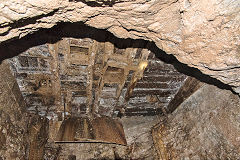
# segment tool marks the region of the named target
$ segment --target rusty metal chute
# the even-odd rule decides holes
[[[118,120],[110,118],[111,117],[97,117],[92,120],[86,117],[70,117],[62,122],[61,126],[58,132],[57,138],[55,142],[58,143],[99,143],[112,144],[127,145],[127,143],[125,137],[124,130],[122,125]]]

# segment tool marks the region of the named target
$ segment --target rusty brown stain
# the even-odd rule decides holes
[[[170,150],[171,149],[166,147],[168,146],[165,145],[163,140],[164,136],[165,128],[164,124],[158,124],[158,125],[153,127],[152,129],[152,133],[154,145],[158,154],[158,156],[159,160],[170,160],[171,155],[170,157],[169,153],[171,153]]]
[[[48,133],[48,121],[46,118],[42,118],[38,116],[33,116],[31,119],[30,125],[29,128],[29,159],[34,160],[38,160],[43,159],[44,151],[45,144],[47,143]]]
[[[100,140],[114,143],[118,144],[127,145],[127,142],[126,142],[124,130],[122,124],[118,121],[109,117],[98,117],[93,120],[93,126],[95,134],[97,140]]]
[[[64,120],[59,130],[56,142],[80,142],[80,143],[84,141],[87,142],[87,141],[92,142],[113,143],[118,144],[125,145],[127,144],[122,124],[118,121],[114,119],[107,117],[97,117],[92,120],[88,118],[78,117],[79,118],[74,117]]]

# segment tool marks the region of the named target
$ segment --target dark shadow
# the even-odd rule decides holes
[[[87,4],[88,6],[95,7],[103,7],[105,6],[112,7],[114,4],[123,2],[125,1],[117,0],[98,0],[94,1],[80,0],[69,0],[69,2],[81,2]]]
[[[151,50],[154,54],[155,52],[156,57],[165,62],[165,63],[172,64],[178,72],[182,73],[188,76],[194,77],[202,82],[217,86],[218,88],[230,90],[235,94],[236,94],[229,85],[225,84],[218,80],[209,76],[210,75],[203,74],[200,70],[196,68],[190,67],[189,66],[178,61],[173,55],[167,54],[163,51],[158,48],[154,43],[151,48]]]
[[[105,30],[93,28],[85,25],[82,23],[61,23],[56,26],[50,29],[44,29],[40,30],[34,34],[28,35],[20,39],[14,39],[4,42],[0,44],[0,62],[5,59],[10,58],[16,56],[30,48],[34,46],[41,45],[47,43],[54,43],[62,39],[62,37],[85,38],[89,38],[94,39],[100,42],[104,42],[108,41],[114,44],[117,48],[123,49],[128,47],[139,48],[147,48],[157,55],[155,56],[164,62],[169,64],[173,64],[176,69],[180,72],[186,75],[194,77],[202,82],[214,85],[222,89],[230,90],[235,93],[230,86],[225,84],[218,80],[202,73],[202,72],[195,68],[190,67],[180,62],[172,55],[167,54],[163,51],[158,48],[154,43],[143,40],[123,39],[117,38],[111,33]]]
[[[88,6],[95,7],[99,7],[108,6],[112,7],[114,3],[114,2],[107,1],[102,3],[100,3],[93,1],[79,0],[69,0],[69,2],[81,2],[87,4]]]
[[[114,35],[109,32],[105,30],[93,28],[85,25],[81,23],[61,23],[56,26],[50,29],[42,29],[33,34],[29,35],[26,36],[20,39],[12,39],[4,42],[0,44],[0,61],[4,60],[5,59],[14,57],[32,47],[48,43],[55,43],[60,40],[64,37],[83,38],[89,38],[94,39],[100,42],[110,41],[110,42],[115,44],[118,48],[123,49],[130,46],[138,48],[145,48],[147,42],[143,40],[123,39],[116,38]]]

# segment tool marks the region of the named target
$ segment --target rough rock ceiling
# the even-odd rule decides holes
[[[198,68],[201,72],[219,80],[224,83],[230,85],[236,92],[240,93],[239,70],[239,48],[240,40],[239,36],[240,20],[240,5],[239,0],[230,1],[228,0],[204,0],[200,1],[196,0],[127,0],[123,2],[105,6],[91,5],[87,1],[51,0],[42,0],[38,1],[28,0],[5,0],[0,2],[0,53],[6,56],[13,55],[13,50],[12,43],[8,44],[13,38],[18,39],[13,43],[21,45],[30,38],[32,33],[37,32],[42,35],[41,29],[46,28],[51,28],[63,22],[76,23],[80,22],[86,25],[100,29],[104,29],[112,33],[117,37],[122,38],[143,39],[153,42],[161,49],[169,54],[173,54],[179,61],[192,67]],[[101,2],[101,0],[94,0],[94,2]],[[62,34],[64,28],[60,28]]]
[[[162,114],[163,111],[179,89],[186,77],[186,76],[176,71],[172,65],[163,62],[154,56],[156,55],[143,47],[148,44],[132,44],[133,48],[124,48],[124,46],[116,46],[109,42],[100,42],[87,38],[82,39],[66,38],[56,43],[43,45],[31,48],[17,57],[11,60],[12,67],[18,82],[21,91],[26,100],[29,111],[51,118],[61,117],[62,112],[74,116],[83,116],[95,114],[110,116],[121,116],[152,115]]]

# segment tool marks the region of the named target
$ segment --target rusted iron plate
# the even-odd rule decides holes
[[[71,117],[71,118],[64,120],[58,132],[57,138],[55,142],[58,143],[101,143],[112,144],[127,145],[127,143],[125,137],[124,130],[122,125],[118,120],[110,118],[111,117],[98,117],[92,120],[87,119],[89,118],[83,117]]]
[[[124,130],[122,125],[118,120],[110,118],[111,117],[97,117],[99,118],[95,118],[92,123],[93,125],[94,132],[96,140],[100,140],[109,142],[118,144],[127,145],[127,142],[126,142]]]

